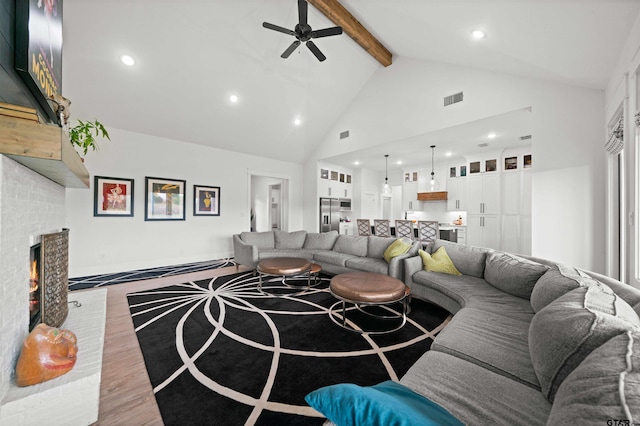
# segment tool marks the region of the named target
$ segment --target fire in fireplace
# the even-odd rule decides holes
[[[40,276],[40,268],[41,260],[40,262],[41,244],[36,244],[30,248],[30,258],[29,303],[29,311],[30,315],[29,330],[30,332],[40,321],[40,307],[41,299]]]
[[[30,321],[29,326],[30,332],[38,323],[44,323],[52,327],[60,327],[66,318],[68,311],[68,229],[64,229],[60,232],[42,235],[40,243],[31,247],[30,257],[29,302]]]

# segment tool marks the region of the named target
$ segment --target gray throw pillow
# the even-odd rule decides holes
[[[534,315],[529,328],[529,349],[534,369],[540,383],[543,395],[552,403],[559,387],[571,372],[595,349],[613,337],[630,330],[640,332],[640,320],[631,307],[617,295],[606,293],[596,286],[578,288],[558,298]]]
[[[537,312],[559,297],[574,289],[582,287],[595,286],[599,287],[605,292],[613,294],[613,292],[609,287],[577,269],[568,265],[558,264],[549,269],[537,282],[534,287],[530,298],[532,309]]]
[[[333,250],[340,253],[349,254],[362,257],[366,257],[367,253],[368,237],[363,236],[359,236],[339,235],[337,240],[333,248]]]
[[[547,266],[534,262],[512,254],[501,252],[492,252],[487,255],[484,277],[489,284],[510,294],[525,299],[530,299],[532,291],[539,278],[549,270]]]
[[[258,249],[275,248],[274,232],[270,231],[265,232],[243,232],[239,235],[242,241],[248,244],[256,246]]]
[[[613,338],[594,350],[564,381],[558,390],[547,423],[551,425],[576,424],[589,424],[608,425],[614,419],[639,422],[640,418],[640,333],[628,331]],[[626,423],[618,421],[619,426]]]
[[[303,248],[307,249],[330,250],[334,247],[336,241],[339,235],[337,231],[328,231],[330,232],[318,233],[307,233],[304,244]]]
[[[439,239],[433,243],[430,254],[434,252],[441,247],[444,247],[448,255],[458,271],[464,275],[468,275],[479,278],[483,278],[487,254],[489,249],[463,245]]]
[[[368,239],[367,257],[372,258],[383,259],[385,250],[397,239],[393,238],[385,237],[369,236]]]
[[[276,230],[274,231],[275,247],[277,249],[301,249],[305,242],[307,232],[303,230],[299,231],[292,232],[288,232]]]

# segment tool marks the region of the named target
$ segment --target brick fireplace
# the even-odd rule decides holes
[[[89,424],[97,420],[104,336],[106,301],[106,290],[96,290],[81,292],[68,299],[80,302],[81,307],[69,305],[69,315],[65,321],[67,307],[66,276],[57,281],[64,283],[62,300],[58,304],[64,311],[56,314],[63,327],[73,331],[78,338],[78,361],[72,371],[58,378],[37,385],[19,388],[15,385],[14,377],[15,365],[22,347],[22,343],[29,332],[30,312],[30,248],[42,243],[43,235],[62,232],[65,225],[65,188],[4,155],[0,155],[0,271],[0,326],[2,330],[2,344],[0,348],[0,424]],[[50,264],[49,274],[67,274]],[[64,246],[66,239],[54,239],[51,243]],[[54,263],[68,262],[55,258]]]

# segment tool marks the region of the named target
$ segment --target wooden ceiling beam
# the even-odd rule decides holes
[[[342,27],[344,32],[348,35],[373,57],[386,67],[392,64],[392,55],[390,51],[365,28],[351,13],[340,4],[338,0],[307,0],[308,2],[325,15],[335,24]]]

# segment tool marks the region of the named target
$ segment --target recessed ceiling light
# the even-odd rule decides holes
[[[359,161],[355,161],[354,164],[354,165],[358,166],[356,165],[360,165],[360,162]]]
[[[452,152],[447,152],[444,154],[448,157],[452,156]]]
[[[135,60],[129,55],[122,55],[121,58],[122,63],[128,66],[132,66],[135,64]]]
[[[401,159],[400,161],[399,159],[396,164],[399,165],[403,164],[402,163]]]
[[[229,101],[233,103],[239,102],[238,101],[238,96],[234,94],[229,96]]]
[[[493,133],[490,133],[486,136],[490,139],[492,139],[496,138],[497,135],[496,134],[492,132]]]
[[[302,124],[302,120],[298,117],[299,118],[295,118],[294,123],[296,126],[300,126]]]
[[[477,29],[475,29],[471,31],[471,33],[472,37],[477,40],[483,39],[486,37],[486,33],[484,31]]]

